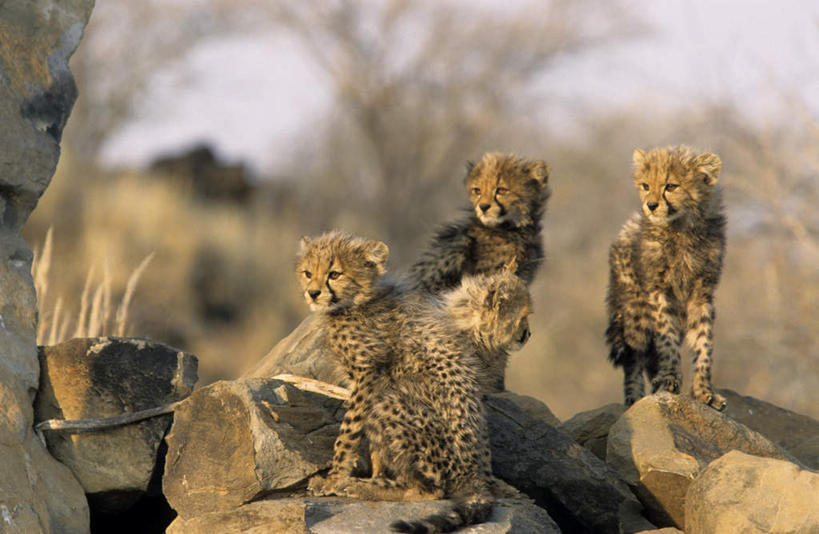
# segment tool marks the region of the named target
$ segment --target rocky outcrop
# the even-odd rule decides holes
[[[642,507],[617,474],[601,460],[543,419],[533,417],[504,394],[490,395],[486,401],[492,451],[492,463],[495,474],[533,498],[538,505],[543,506],[564,532],[635,532],[654,527],[640,515]]]
[[[37,1],[7,0],[0,3],[0,345],[2,352],[0,359],[0,512],[0,530],[10,533],[53,532],[85,532],[89,526],[88,508],[81,487],[66,468],[51,458],[32,432],[33,414],[32,401],[40,377],[35,341],[36,301],[30,273],[32,253],[21,235],[22,227],[50,181],[57,164],[61,133],[76,97],[76,89],[68,65],[69,58],[78,45],[93,6],[93,0]]]
[[[445,501],[401,502],[370,502],[331,498],[305,499],[301,497],[254,502],[229,511],[209,513],[189,520],[178,518],[167,530],[167,534],[210,534],[214,532],[248,533],[253,532],[336,534],[352,534],[389,532],[389,524],[397,519],[419,518],[429,514],[445,511],[451,504]],[[460,534],[530,534],[534,532],[545,534],[559,534],[560,530],[544,510],[525,500],[502,500],[494,508],[489,522],[461,529]]]
[[[197,391],[177,408],[172,430],[167,438],[168,446],[163,483],[164,493],[170,504],[183,518],[188,519],[210,512],[233,509],[271,493],[286,495],[304,488],[309,477],[330,466],[333,447],[343,413],[342,400],[300,390],[288,383],[272,379],[250,379],[245,381],[219,382]]]
[[[558,429],[567,434],[578,443],[591,451],[601,460],[605,461],[609,429],[622,415],[625,411],[625,406],[621,404],[609,404],[600,408],[579,413],[558,426]]]
[[[819,422],[807,416],[796,413],[755,398],[741,395],[731,390],[721,390],[722,395],[727,399],[728,405],[724,413],[735,420],[754,430],[763,434],[769,439],[786,450],[804,465],[814,470],[819,469]]]
[[[273,347],[270,351],[252,370],[245,374],[243,378],[258,378],[269,377],[281,374],[291,374],[318,380],[332,384],[349,387],[349,380],[334,358],[330,356],[325,348],[326,336],[320,328],[320,316],[316,314],[311,314],[300,323],[292,332]]]
[[[791,533],[808,533],[819,532],[819,474],[802,469],[790,462],[748,455],[738,451],[731,451],[709,464],[689,487],[685,499],[685,534],[732,534],[740,532],[746,534]]]
[[[178,401],[190,395],[197,380],[197,362],[194,356],[161,344],[142,339],[110,338],[80,338],[53,346],[41,347],[39,353],[41,368],[40,387],[35,402],[35,420],[106,418],[148,409]],[[68,433],[56,430],[45,432],[49,452],[69,468],[81,484],[92,503],[102,511],[112,512],[128,508],[147,491],[156,467],[158,450],[171,424],[172,415],[165,415],[97,432]]]
[[[659,526],[675,526],[683,529],[685,523],[685,495],[689,487],[706,465],[731,450],[738,450],[749,454],[785,460],[791,459],[782,449],[760,434],[714,410],[685,396],[663,393],[643,398],[632,406],[610,429],[607,450],[607,461],[632,488],[646,507],[648,517]]]

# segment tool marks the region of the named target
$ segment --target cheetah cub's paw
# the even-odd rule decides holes
[[[692,397],[701,402],[713,408],[718,411],[723,411],[727,405],[727,401],[724,397],[717,393],[709,390],[703,390],[699,392],[692,392]]]
[[[678,394],[680,390],[680,383],[681,381],[679,377],[673,374],[667,374],[669,375],[659,376],[653,379],[651,383],[652,387],[652,393],[664,392],[669,392],[674,394]]]
[[[309,495],[314,496],[345,496],[347,487],[350,485],[350,477],[342,475],[331,475],[325,477],[318,475],[313,476],[309,481],[307,490]]]
[[[497,498],[521,498],[522,494],[517,488],[498,478],[493,477],[489,481],[489,488],[492,495]]]

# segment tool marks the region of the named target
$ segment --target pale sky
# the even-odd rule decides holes
[[[636,0],[624,3],[641,11],[652,32],[647,37],[562,60],[544,79],[543,93],[554,107],[543,111],[553,120],[571,120],[578,111],[608,113],[639,103],[665,108],[700,99],[725,100],[763,121],[782,114],[781,104],[792,91],[804,98],[812,112],[819,116],[819,2],[808,0]],[[102,159],[112,165],[143,165],[160,153],[181,149],[205,140],[215,146],[220,156],[233,161],[244,160],[261,174],[270,174],[292,157],[297,144],[311,141],[305,134],[323,116],[330,104],[330,94],[322,85],[322,76],[293,40],[284,35],[262,34],[205,42],[186,58],[183,64],[157,78],[138,117],[105,146]]]

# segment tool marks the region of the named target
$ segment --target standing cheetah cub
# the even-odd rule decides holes
[[[634,168],[633,177],[642,201],[642,212],[634,215],[624,226],[610,250],[610,278],[607,302],[609,321],[606,336],[610,349],[610,359],[615,366],[623,367],[625,404],[630,406],[644,395],[643,371],[648,375],[652,392],[663,391],[678,393],[682,383],[680,351],[683,335],[694,353],[693,397],[718,410],[724,409],[727,401],[712,389],[710,373],[713,346],[714,294],[720,275],[725,248],[725,219],[717,183],[721,168],[721,160],[712,153],[695,153],[687,146],[652,149],[648,151],[635,150],[633,156]]]
[[[511,273],[471,278],[441,298],[396,300],[395,294],[380,279],[386,259],[386,245],[333,232],[305,243],[299,264],[306,299],[322,313],[332,349],[344,362],[354,380],[351,400],[336,442],[332,468],[326,478],[314,477],[309,484],[313,495],[339,495],[369,499],[401,500],[450,497],[455,502],[450,512],[414,521],[398,521],[392,529],[403,532],[448,532],[466,524],[486,521],[492,509],[493,493],[502,492],[505,485],[492,476],[488,435],[481,399],[479,351],[514,350],[525,344],[529,336],[527,317],[531,303],[526,285]],[[362,435],[369,439],[374,478],[362,479],[351,476]],[[325,289],[330,297],[320,298]]]
[[[541,220],[550,191],[548,187],[549,167],[544,161],[528,161],[509,154],[488,153],[476,164],[468,163],[465,185],[469,192],[472,208],[470,216],[445,226],[437,233],[430,247],[410,269],[409,279],[416,288],[435,294],[457,286],[465,275],[491,274],[499,271],[511,261],[517,262],[517,275],[530,284],[543,258],[543,249],[541,241]]]

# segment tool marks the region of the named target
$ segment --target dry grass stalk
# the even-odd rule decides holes
[[[116,315],[116,336],[122,336],[126,335],[128,316],[128,312],[131,301],[137,285],[140,278],[155,254],[153,252],[145,258],[141,262],[131,275],[126,285],[126,289],[125,294]]]
[[[46,297],[48,293],[50,278],[49,274],[53,248],[53,230],[49,227],[42,248],[35,249],[32,265],[32,275],[38,297],[39,319],[37,330],[37,343],[41,345],[52,345],[68,339],[72,323],[74,325],[72,337],[95,337],[107,335],[125,336],[128,330],[128,311],[141,276],[154,256],[154,253],[149,254],[131,274],[127,282],[125,292],[115,315],[112,312],[112,282],[108,260],[105,261],[102,281],[97,285],[94,265],[88,270],[82,292],[76,320],[72,321],[70,314],[65,310],[62,296],[57,296],[52,310],[47,306]]]

